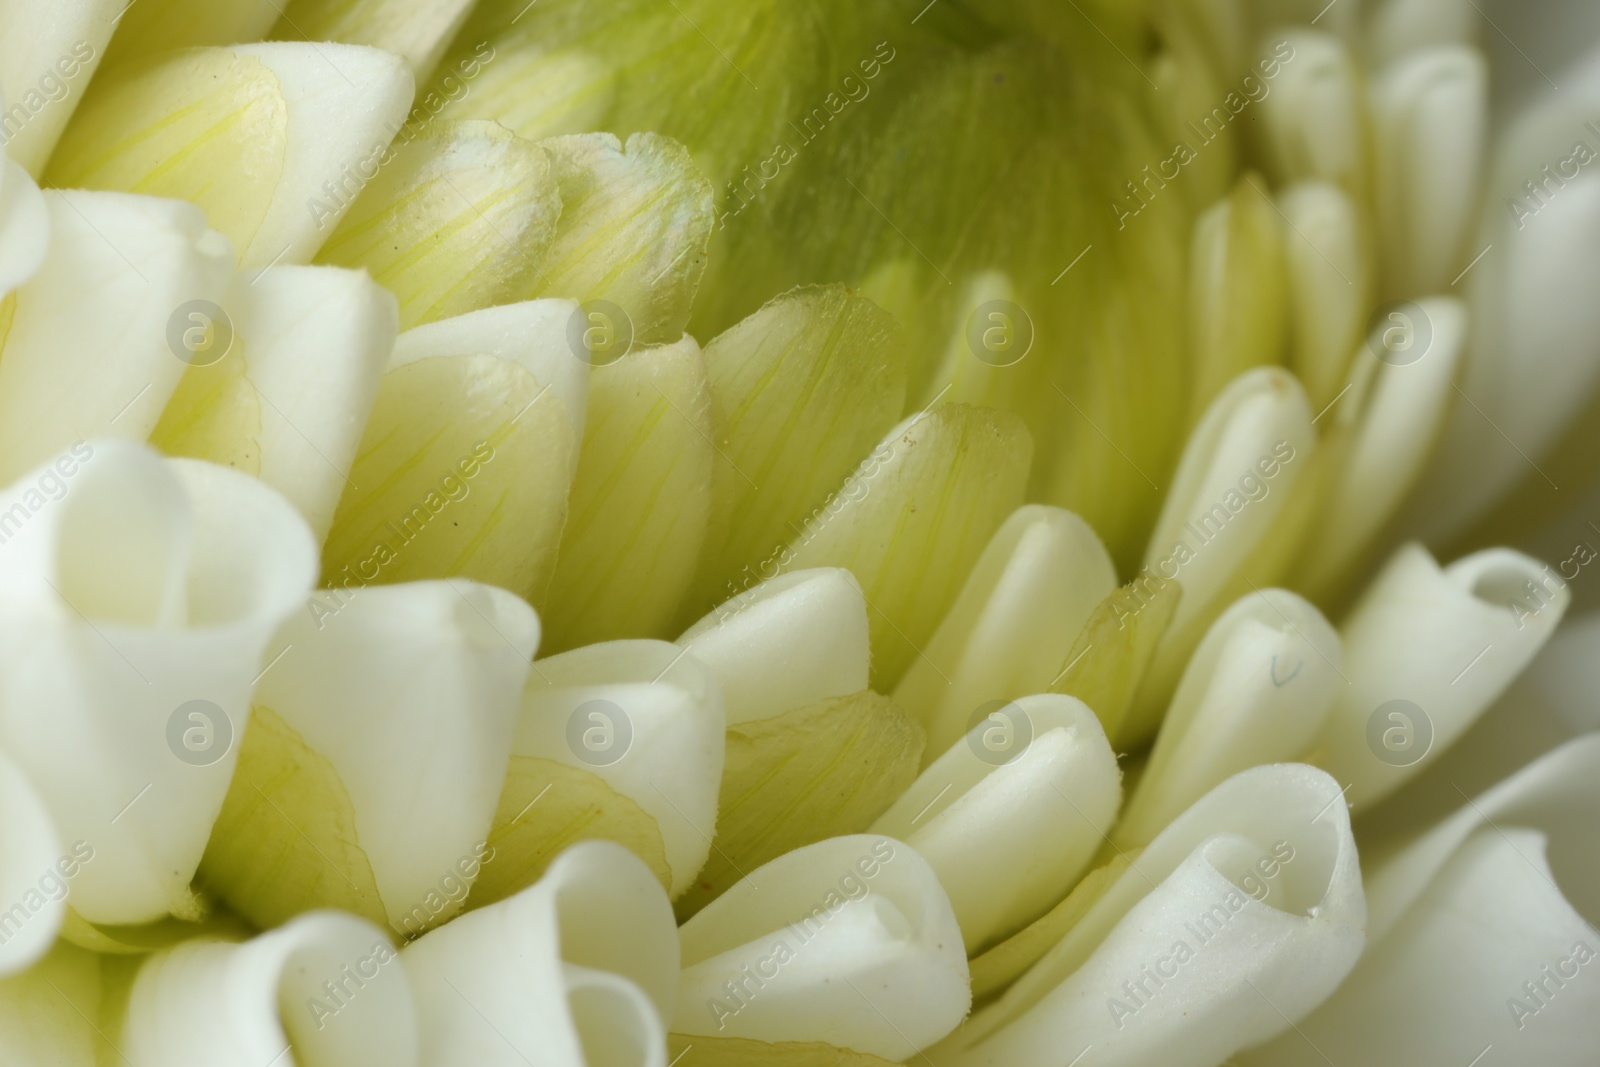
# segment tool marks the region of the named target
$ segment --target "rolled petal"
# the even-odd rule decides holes
[[[671,908],[649,868],[621,847],[606,841],[580,843],[558,857],[541,880],[511,898],[463,916],[406,947],[402,957],[416,992],[423,1067],[445,1067],[465,1062],[504,1067],[535,1062],[556,1067],[666,1067],[666,1022],[675,1002],[680,953]]]
[[[546,300],[491,308],[409,330],[398,338],[323,552],[325,582],[341,587],[459,575],[514,591],[539,606],[554,563],[583,431],[589,367],[570,348],[567,331],[576,308],[570,301]]]
[[[639,343],[675,342],[685,329],[704,267],[713,221],[712,188],[681,144],[653,133],[633,133],[625,145],[611,133],[594,133],[546,139],[538,143],[548,152],[563,206],[555,237],[540,263],[535,295],[568,298],[620,308],[628,334]]]
[[[47,178],[51,185],[137,192],[190,200],[204,210],[209,221],[230,239],[241,266],[308,262],[359,189],[371,178],[410,105],[413,86],[403,60],[373,48],[336,44],[266,43],[180,51],[122,66],[97,81],[51,159]],[[313,201],[329,194],[325,184],[336,193],[330,213],[314,211]]]
[[[445,122],[409,131],[371,163],[373,172],[352,209],[338,221],[347,200],[334,189],[306,202],[325,238],[317,262],[367,270],[398,297],[402,329],[524,299],[536,288],[540,261],[553,236],[562,205],[547,154],[540,147],[489,122]],[[337,228],[325,228],[329,219],[339,222]]]
[[[935,760],[889,810],[872,825],[872,830],[908,842],[934,869],[951,902],[969,954],[975,954],[1031,923],[1067,895],[1105,840],[1122,798],[1118,762],[1093,711],[1074,698],[1046,693],[985,706],[992,708],[964,737]]]
[[[1367,112],[1358,69],[1345,43],[1332,33],[1309,27],[1269,31],[1260,50],[1264,54],[1272,51],[1279,40],[1287,41],[1288,53],[1273,91],[1260,101],[1263,127],[1261,139],[1270,175],[1277,185],[1313,179],[1336,184],[1358,199],[1363,198],[1367,175]]]
[[[882,451],[862,460],[893,425],[905,402],[905,362],[892,319],[872,302],[837,286],[784,294],[710,342],[704,351],[711,382],[714,424],[719,427],[712,524],[691,600],[694,611],[704,611],[777,571],[782,551],[809,510],[821,507],[853,472],[868,477],[883,461]]]
[[[840,567],[792,571],[768,580],[719,606],[682,634],[677,641],[712,671],[720,685],[728,726],[772,717],[794,708],[866,689],[870,656],[866,604],[854,575]]]
[[[1488,128],[1488,72],[1486,60],[1475,49],[1449,45],[1409,54],[1383,73],[1372,89],[1376,224],[1382,250],[1383,290],[1390,298],[1412,298],[1447,290],[1464,264],[1464,240],[1478,200]]]
[[[68,853],[62,845],[44,800],[14,763],[0,755],[0,809],[6,816],[0,827],[0,936],[0,976],[11,975],[30,966],[50,949],[68,908],[64,901],[72,878],[80,870],[84,854],[92,857],[92,847],[85,842],[76,842],[76,853]]]
[[[141,967],[129,993],[119,1048],[131,1067],[257,1067],[278,1057],[301,1067],[414,1067],[419,1061],[416,1017],[411,986],[398,954],[382,930],[356,917],[317,911],[243,944],[194,940],[156,954]]]
[[[1312,525],[1293,577],[1299,587],[1320,595],[1332,590],[1346,577],[1422,475],[1448,414],[1456,372],[1465,350],[1468,333],[1467,309],[1455,298],[1435,297],[1391,307],[1372,329],[1367,342],[1356,354],[1351,376],[1355,386],[1329,419],[1335,432],[1345,435],[1337,461],[1339,467],[1317,520]]]
[[[1422,546],[1410,543],[1397,551],[1341,626],[1347,684],[1319,739],[1317,762],[1349,786],[1351,802],[1367,805],[1381,799],[1450,746],[1526,667],[1556,628],[1571,598],[1564,584],[1537,561],[1508,549],[1492,549],[1467,556],[1442,569]]]
[[[45,194],[52,237],[44,264],[16,294],[16,306],[0,362],[0,478],[8,482],[79,440],[110,434],[142,441],[148,436],[183,374],[190,352],[184,345],[192,330],[212,331],[212,309],[223,297],[234,266],[227,239],[207,227],[199,209],[176,201],[111,193],[50,191]]]
[[[718,787],[723,767],[724,712],[715,677],[686,650],[658,641],[619,641],[589,646],[537,662],[528,683],[512,748],[515,758],[548,760],[596,775],[655,819],[660,829],[671,874],[671,896],[681,896],[706,860],[716,821]],[[533,810],[527,818],[538,820],[540,813]]]
[[[1588,1063],[1593,1019],[1600,1006],[1600,986],[1592,980],[1600,939],[1595,936],[1595,892],[1600,883],[1593,846],[1595,818],[1600,817],[1600,739],[1592,735],[1571,741],[1522,769],[1380,863],[1367,879],[1373,943],[1347,982],[1298,1028],[1243,1058],[1250,1064],[1366,1063],[1378,1067],[1414,1063],[1421,1054],[1476,1057],[1492,1046],[1496,1055],[1558,1067]]]
[[[1204,212],[1196,222],[1190,265],[1190,293],[1192,349],[1195,366],[1192,407],[1196,421],[1229,383],[1252,367],[1280,362],[1288,335],[1285,239],[1281,219],[1259,180],[1248,176],[1240,180],[1231,194]]]
[[[974,1064],[1027,1067],[1087,1053],[1103,1063],[1129,1065],[1157,1062],[1187,1067],[1219,1063],[1237,1050],[1275,1035],[1322,1001],[1348,973],[1363,949],[1366,910],[1356,852],[1337,783],[1320,771],[1297,763],[1246,770],[1210,792],[1159,835],[1042,960],[1000,998],[927,1056],[938,1066]]]
[[[1026,505],[1012,514],[991,539],[923,654],[913,661],[894,693],[895,700],[918,716],[929,732],[928,759],[938,756],[971,728],[971,720],[980,705],[1047,691],[1059,677],[1063,657],[1097,605],[1116,588],[1115,570],[1108,552],[1088,524],[1069,511],[1041,505]]]
[[[693,338],[686,335],[673,344],[640,349],[591,370],[584,436],[546,613],[551,630],[547,644],[554,651],[627,636],[668,637],[703,548],[711,503],[714,454],[709,384],[702,352]]]
[[[275,267],[242,284],[237,277],[227,297],[235,346],[209,365],[198,359],[189,367],[152,434],[152,442],[169,454],[205,459],[251,472],[286,496],[306,519],[319,542],[327,535],[395,341],[397,326],[395,298],[364,273],[313,267]]]
[[[529,605],[503,590],[456,580],[379,587],[315,596],[280,629],[253,701],[252,726],[201,869],[205,883],[256,924],[269,927],[311,907],[338,906],[402,932],[446,918],[466,895],[480,865],[509,757],[522,689],[538,639],[538,621]]]
[[[766,1042],[820,1042],[898,1062],[952,1030],[970,1005],[967,967],[956,919],[930,865],[909,846],[883,836],[859,835],[832,839],[791,852],[757,869],[680,929],[683,968],[672,1031],[683,1034],[748,1038]]]
[[[444,0],[423,4],[409,0],[293,0],[283,5],[279,22],[272,32],[273,38],[289,40],[330,41],[373,47],[402,56],[419,82],[426,79],[472,8],[475,0]]]
[[[162,460],[145,448],[112,441],[84,444],[4,491],[0,512],[11,532],[0,551],[1,623],[11,657],[0,681],[0,744],[30,773],[64,841],[84,841],[94,851],[72,884],[72,908],[90,922],[123,924],[153,921],[169,913],[196,917],[189,885],[233,773],[248,718],[249,696],[268,638],[286,616],[301,606],[315,572],[314,546],[303,521],[281,497],[250,477],[193,460]],[[42,705],[54,710],[42,721],[36,711]]]
[[[1322,181],[1296,184],[1280,194],[1280,205],[1288,231],[1284,241],[1291,308],[1291,367],[1304,385],[1309,402],[1319,414],[1348,382],[1347,368],[1364,330],[1372,286],[1372,257],[1363,237],[1364,225],[1353,200],[1339,187]]]
[[[0,98],[4,103],[4,153],[34,176],[40,175],[60,134],[78,106],[118,24],[117,14],[124,10],[124,0],[67,0],[42,6],[25,0],[7,0],[0,4]],[[52,88],[52,78],[65,86],[65,92]]]
[[[1249,767],[1298,758],[1310,750],[1345,682],[1341,674],[1343,655],[1339,636],[1314,605],[1282,589],[1269,589],[1239,599],[1215,621],[1190,660],[1164,719],[1154,749],[1112,838],[1124,849],[1143,845],[1212,788]]]
[[[872,678],[880,689],[896,684],[958,594],[958,576],[966,575],[1004,519],[1021,504],[1033,445],[1022,420],[1009,412],[945,404],[904,420],[867,459],[872,469],[852,477],[826,507],[815,514],[779,558],[783,570],[823,566],[848,567],[857,577],[869,606],[873,646]]]

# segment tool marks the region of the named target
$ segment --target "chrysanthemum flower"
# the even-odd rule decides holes
[[[0,1063],[148,1067],[720,1067],[1591,1064],[1600,1030],[1600,772],[1593,616],[1566,621],[1600,557],[1594,452],[1600,353],[1600,29],[1591,10],[1443,0],[882,0],[231,0],[0,0]]]

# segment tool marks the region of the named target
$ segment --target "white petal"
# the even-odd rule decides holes
[[[634,801],[658,823],[672,875],[671,895],[675,898],[686,890],[710,852],[723,761],[725,720],[716,677],[687,650],[661,641],[612,641],[589,646],[536,662],[524,693],[520,720],[513,745],[513,755],[545,758],[596,774],[614,790]]]
[[[1377,228],[1381,243],[1385,293],[1392,297],[1417,297],[1446,290],[1462,266],[1465,236],[1478,202],[1484,146],[1488,135],[1488,72],[1486,60],[1474,49],[1452,45],[1409,54],[1383,73],[1371,89]]]
[[[577,307],[571,300],[544,299],[494,307],[420,326],[402,333],[395,344],[389,370],[437,356],[487,356],[510,361],[526,368],[543,387],[548,387],[563,403],[577,441],[582,439],[587,402],[589,364],[574,354],[568,336],[568,327]],[[578,449],[571,452],[571,466],[576,469]]]
[[[287,137],[282,174],[266,214],[247,248],[237,250],[241,266],[260,268],[277,262],[306,263],[331,233],[349,199],[335,200],[341,207],[331,215],[308,210],[308,198],[322,193],[325,181],[349,187],[368,160],[382,153],[405,119],[415,89],[405,60],[379,49],[332,43],[271,42],[236,46],[232,52],[256,58],[278,77],[287,107]]]
[[[679,929],[684,963],[673,1032],[780,1041],[821,1042],[899,1062],[949,1032],[965,1013],[970,1002],[966,961],[954,915],[932,869],[911,847],[882,836],[858,835],[835,838],[798,849],[756,869]]]
[[[1346,369],[1364,331],[1372,282],[1371,254],[1363,239],[1365,225],[1353,198],[1332,183],[1309,181],[1292,185],[1278,196],[1286,223],[1285,252],[1291,308],[1291,367],[1303,383],[1311,404],[1320,414],[1349,380]]]
[[[510,898],[458,918],[407,946],[402,957],[416,990],[422,1045],[421,1067],[452,1067],[467,1063],[501,1067],[538,1063],[543,1067],[665,1067],[665,1023],[674,1005],[680,955],[670,905],[649,868],[617,844],[595,841],[577,844],[557,858],[539,882]]]
[[[1263,145],[1273,180],[1278,184],[1314,179],[1334,183],[1357,195],[1366,179],[1366,110],[1357,68],[1345,44],[1331,33],[1311,28],[1270,31],[1260,50],[1265,55],[1279,39],[1286,39],[1292,51],[1271,91],[1261,100]]]
[[[507,765],[522,692],[540,630],[532,608],[509,592],[460,579],[361,588],[352,592],[324,594],[293,615],[274,640],[272,654],[282,654],[261,679],[256,702],[271,709],[333,766],[350,797],[360,840],[390,922],[395,927],[437,887],[440,876],[487,838]]]
[[[1249,767],[1298,758],[1311,747],[1345,682],[1341,674],[1342,651],[1339,637],[1314,605],[1282,589],[1269,589],[1237,600],[1212,626],[1188,664],[1138,786],[1118,824],[1114,839],[1125,848],[1144,844],[1203,795],[1234,774]]]
[[[130,994],[119,1048],[131,1067],[260,1067],[271,1062],[299,1067],[412,1067],[417,1063],[417,1037],[412,992],[404,967],[382,930],[365,921],[337,912],[312,912],[242,945],[196,939],[153,955],[140,969]]]
[[[949,896],[970,955],[1024,927],[1066,896],[1106,838],[1120,803],[1120,773],[1115,756],[1094,713],[1079,700],[1060,694],[1025,696],[993,711],[930,765],[870,830],[906,841],[932,866]]]
[[[0,679],[0,743],[34,779],[65,841],[86,841],[96,853],[72,884],[72,907],[87,920],[103,923],[143,923],[191,907],[188,886],[228,786],[264,646],[280,622],[303,603],[316,570],[315,548],[303,521],[282,498],[249,476],[189,460],[162,460],[145,448],[111,440],[84,445],[0,493],[0,590],[0,622],[8,658]]]
[[[1571,597],[1563,583],[1537,561],[1505,548],[1476,553],[1441,569],[1424,548],[1411,543],[1397,551],[1341,627],[1347,681],[1320,740],[1320,763],[1349,787],[1352,803],[1369,804],[1383,797],[1450,746],[1522,671],[1554,631]]]
[[[1185,591],[1170,629],[1176,632],[1222,608],[1213,601],[1253,556],[1308,464],[1317,439],[1304,393],[1292,376],[1274,365],[1240,374],[1214,401],[1187,444],[1143,562],[1152,572],[1181,581]]]
[[[1477,35],[1480,11],[1471,0],[1385,0],[1372,13],[1368,21],[1367,34],[1368,57],[1374,67],[1385,67],[1411,53],[1442,45],[1471,44]]]
[[[866,605],[856,577],[843,568],[818,568],[781,574],[723,603],[683,633],[677,641],[712,671],[720,685],[728,726],[771,717],[785,711],[867,689],[870,654]]]
[[[1571,619],[1554,634],[1549,643],[1523,676],[1566,723],[1573,734],[1600,730],[1600,703],[1593,698],[1600,689],[1600,614],[1592,612]]]
[[[45,193],[52,236],[49,252],[37,273],[16,292],[15,318],[5,339],[0,373],[0,481],[10,481],[79,439],[111,434],[143,441],[153,427],[187,365],[174,351],[171,341],[191,325],[184,306],[196,301],[221,302],[232,271],[232,252],[225,237],[207,228],[199,210],[183,202],[117,193],[51,190]]]
[[[44,200],[34,180],[14,161],[5,161],[0,186],[0,294],[8,293],[34,275],[43,261],[50,242],[51,230],[49,213]]]
[[[46,5],[24,0],[0,1],[0,98],[4,105],[3,125],[5,152],[34,175],[38,175],[95,71],[116,26],[116,17],[126,0],[54,0]]]
[[[1468,324],[1465,306],[1453,298],[1435,297],[1390,308],[1374,327],[1365,346],[1356,355],[1351,376],[1355,386],[1329,420],[1350,432],[1331,493],[1309,535],[1295,576],[1301,588],[1319,590],[1335,583],[1391,518],[1422,473],[1449,409],[1456,370],[1466,345]]]
[[[265,403],[259,437],[262,480],[282,492],[306,518],[319,542],[326,536],[395,341],[398,323],[395,298],[363,273],[323,267],[281,267],[265,271],[245,285],[235,285],[229,303],[237,312],[248,376]]]
[[[26,969],[49,950],[64,919],[69,882],[81,867],[82,855],[92,853],[86,843],[78,843],[78,854],[70,854],[63,848],[43,799],[14,763],[0,755],[0,847],[0,937],[0,977]]]
[[[1295,1067],[1312,1062],[1363,1063],[1379,1067],[1414,1063],[1426,1055],[1477,1057],[1491,1044],[1506,1061],[1574,1066],[1592,1061],[1593,1018],[1600,1009],[1600,987],[1592,973],[1600,941],[1594,931],[1600,875],[1592,842],[1600,801],[1600,736],[1589,735],[1552,751],[1475,800],[1377,866],[1368,879],[1373,945],[1343,988],[1300,1026],[1307,1040],[1288,1033],[1249,1062]]]
[[[1097,535],[1081,517],[1063,509],[1034,504],[1017,509],[994,534],[923,654],[915,659],[894,692],[894,700],[920,719],[928,731],[927,760],[949,748],[970,728],[970,719],[982,704],[1048,691],[1059,676],[1064,659],[1091,612],[1117,585],[1114,564]]]
[[[1244,771],[1211,792],[1165,830],[1053,949],[992,1006],[980,1012],[929,1057],[937,1066],[977,1064],[1013,1067],[1056,1064],[1085,1053],[1099,1064],[1209,1067],[1238,1049],[1274,1035],[1325,998],[1354,965],[1364,945],[1365,909],[1356,852],[1337,783],[1304,764],[1281,764]]]

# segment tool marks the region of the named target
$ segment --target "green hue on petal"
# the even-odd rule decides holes
[[[547,154],[539,147],[488,121],[430,124],[413,140],[402,139],[382,156],[383,163],[316,257],[318,263],[369,270],[375,280],[398,296],[401,329],[527,298],[536,285],[540,258],[550,244],[562,206]],[[312,213],[333,217],[337,204],[332,197],[311,202]]]
[[[1183,592],[1180,582],[1142,574],[1112,593],[1096,607],[1066,656],[1062,672],[1051,686],[1051,691],[1078,697],[1094,711],[1114,748],[1124,748],[1130,738],[1144,735],[1147,727],[1127,720],[1133,701],[1176,612]]]
[[[1021,504],[1033,447],[1027,430],[1016,414],[962,405],[943,405],[906,421],[871,454],[871,469],[854,474],[827,506],[817,512],[778,559],[785,571],[833,565],[850,569],[859,581],[868,604],[873,653],[872,685],[891,689],[949,609],[973,565],[1005,518]]]
[[[702,550],[711,498],[713,463],[711,397],[704,360],[692,337],[676,344],[635,350],[615,362],[592,368],[586,429],[545,617],[545,654],[624,637],[667,637]]]
[[[338,585],[462,576],[508,589],[538,603],[546,589],[565,517],[574,445],[573,420],[554,391],[546,391],[528,368],[492,355],[431,356],[390,368],[385,375],[323,553],[323,581]]]
[[[294,0],[283,5],[281,18],[270,34],[274,39],[328,41],[371,46],[403,56],[419,80],[429,74],[472,7],[472,0]]]
[[[239,762],[198,872],[199,882],[260,928],[271,928],[309,909],[329,907],[350,911],[386,926],[388,918],[370,865],[358,839],[354,807],[331,762],[308,747],[301,736],[268,707],[255,706],[240,750]]]
[[[623,845],[646,864],[666,889],[672,880],[658,823],[632,800],[612,790],[601,778],[587,771],[544,758],[513,755],[488,840],[490,848],[471,891],[467,907],[476,908],[508,897],[539,880],[552,861],[570,845],[583,840],[611,840]]]
[[[178,48],[222,46],[262,39],[279,14],[279,0],[232,0],[220,3],[215,0],[139,0],[135,3],[119,4],[114,33],[106,50],[105,68],[109,70],[126,62],[137,62],[145,57]]]
[[[820,507],[893,425],[904,402],[905,362],[894,322],[881,308],[839,286],[830,286],[785,293],[705,347],[717,440],[714,511],[699,575],[686,611],[691,617],[777,571],[784,545],[801,529],[809,511]]]
[[[1125,853],[1115,856],[1106,864],[1088,873],[1066,897],[1050,911],[1021,931],[970,961],[973,996],[975,1006],[999,994],[1058,943],[1117,880],[1138,853],[1136,848],[1131,855]]]
[[[580,46],[546,51],[536,47],[492,46],[481,40],[470,53],[459,51],[452,55],[452,65],[439,74],[432,86],[419,95],[419,105],[452,118],[493,119],[524,138],[537,140],[564,135],[585,133],[603,126],[615,95],[614,70],[604,49]],[[479,70],[464,92],[453,93],[446,79],[451,74],[475,69]]]
[[[549,154],[563,209],[554,239],[540,264],[537,295],[616,303],[628,315],[634,340],[651,344],[676,340],[684,331],[704,267],[712,220],[711,188],[681,144],[651,133],[633,134],[625,145],[611,134],[596,133],[551,138],[539,143]]]
[[[137,925],[104,925],[90,923],[69,909],[62,930],[62,938],[72,944],[105,955],[143,955],[201,936],[223,940],[247,940],[254,932],[253,928],[237,916],[225,910],[213,910],[199,923],[171,917],[152,923]]]
[[[925,741],[922,729],[893,701],[869,689],[729,727],[714,846],[705,866],[676,907],[683,921],[715,899],[751,870],[796,848],[831,837],[864,832],[916,778]]]
[[[1240,374],[1256,366],[1283,362],[1287,340],[1287,273],[1282,222],[1260,178],[1246,174],[1228,196],[1205,211],[1196,223],[1190,265],[1191,350],[1196,373],[1190,408],[1191,424],[1196,423],[1223,388]]]
[[[261,471],[261,398],[248,377],[242,339],[235,337],[233,346],[221,360],[208,366],[193,365],[186,370],[150,436],[150,442],[168,455],[202,459],[259,476]]]
[[[265,218],[283,171],[287,140],[288,109],[277,76],[259,60],[224,49],[208,48],[169,53],[116,70],[94,81],[51,157],[43,183],[60,188],[88,188],[129,192],[189,200],[204,210],[209,225],[229,237],[236,254],[242,255]]]

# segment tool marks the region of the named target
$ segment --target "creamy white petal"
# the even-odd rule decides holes
[[[507,765],[522,692],[539,635],[538,619],[527,603],[506,591],[460,579],[381,586],[318,595],[286,622],[268,651],[281,656],[261,679],[254,703],[271,709],[317,753],[329,760],[350,797],[359,838],[391,925],[395,927],[438,886],[440,877],[487,838]]]
[[[281,267],[266,271],[244,286],[236,285],[229,305],[237,308],[248,376],[264,403],[259,437],[262,480],[282,492],[305,516],[319,542],[327,534],[398,331],[395,298],[363,273],[322,267]]]
[[[1309,26],[1315,19],[1317,28],[1336,34],[1347,40],[1353,39],[1358,30],[1361,7],[1360,2],[1342,2],[1329,5],[1326,0],[1240,0],[1249,10],[1258,28],[1264,30],[1294,25]]]
[[[281,620],[302,606],[316,569],[315,548],[302,519],[281,497],[249,476],[188,460],[162,460],[145,447],[98,440],[77,449],[0,492],[0,619],[7,659],[0,680],[0,744],[32,777],[65,841],[86,841],[95,851],[72,885],[73,908],[92,923],[138,923],[193,910],[188,886],[230,781],[263,649]]]
[[[231,0],[227,3],[215,3],[210,0],[141,0],[135,5],[125,1],[113,9],[120,16],[110,52],[112,65],[169,49],[229,45],[263,39],[280,14],[280,0]]]
[[[1374,67],[1384,67],[1411,53],[1442,45],[1471,44],[1476,40],[1480,14],[1472,0],[1384,0],[1371,12],[1367,27],[1367,54]]]
[[[1592,1061],[1593,1020],[1600,1007],[1600,985],[1592,972],[1599,966],[1600,870],[1593,845],[1595,821],[1600,815],[1600,739],[1592,734],[1554,750],[1479,797],[1378,865],[1368,879],[1373,944],[1346,984],[1301,1026],[1304,1038],[1289,1033],[1246,1058],[1247,1062],[1292,1067],[1313,1062],[1364,1063],[1379,1067],[1415,1063],[1428,1056],[1477,1057],[1491,1044],[1505,1062],[1576,1065]]]
[[[82,866],[77,857],[66,852],[57,833],[44,800],[15,763],[0,754],[0,848],[0,977],[28,968],[49,950],[64,918],[71,875]]]
[[[930,762],[969,730],[972,716],[982,704],[1048,691],[1058,678],[1067,652],[1092,611],[1117,585],[1114,564],[1097,535],[1082,518],[1064,509],[1035,504],[1018,508],[994,534],[924,652],[914,660],[894,692],[894,700],[920,719],[929,733],[925,758]]]
[[[1251,584],[1274,583],[1294,544],[1280,532],[1279,517],[1313,464],[1316,436],[1305,394],[1294,376],[1278,367],[1261,367],[1241,375],[1217,397],[1189,439],[1146,552],[1145,571],[1164,579],[1178,579],[1183,594],[1140,690],[1131,718],[1118,732],[1119,740],[1134,743],[1153,735],[1190,654],[1216,616]]]
[[[765,718],[799,707],[867,689],[870,651],[866,605],[857,579],[844,568],[816,568],[779,575],[724,602],[683,633],[676,641],[711,670],[720,686],[728,726]]]
[[[232,52],[257,59],[277,76],[287,109],[287,139],[281,176],[265,215],[247,247],[236,249],[241,266],[259,268],[279,262],[302,263],[309,261],[336,224],[350,200],[337,200],[334,214],[311,211],[308,199],[322,194],[325,181],[348,190],[353,179],[358,189],[364,166],[383,151],[403,123],[414,93],[413,79],[404,59],[373,47],[329,43],[269,42],[236,46]]]
[[[184,202],[118,193],[52,190],[45,193],[52,236],[49,251],[37,273],[16,292],[15,315],[0,360],[0,481],[10,481],[77,440],[110,434],[142,441],[150,432],[187,365],[174,350],[172,341],[198,325],[209,329],[204,310],[184,307],[194,301],[220,302],[233,271],[232,252],[225,237],[207,228],[201,211]]]
[[[1463,265],[1464,241],[1478,203],[1484,149],[1488,134],[1488,70],[1486,60],[1473,48],[1446,45],[1408,54],[1382,73],[1371,89],[1374,150],[1374,182],[1376,225],[1382,252],[1383,290],[1388,297],[1411,298],[1446,290]]]
[[[411,987],[400,959],[381,928],[338,912],[312,912],[243,944],[194,940],[155,954],[141,967],[130,992],[119,1047],[131,1067],[260,1067],[271,1062],[300,1067],[409,1067],[418,1063],[417,1027]]]
[[[1082,701],[1066,696],[1043,693],[1000,704],[929,766],[870,830],[906,841],[933,867],[950,900],[970,955],[1017,931],[1065,897],[1106,839],[1121,800],[1120,769],[1096,715]]]
[[[1150,757],[1113,837],[1123,848],[1144,845],[1199,798],[1232,775],[1250,767],[1301,757],[1313,745],[1345,681],[1340,672],[1343,655],[1339,636],[1314,605],[1283,589],[1269,589],[1242,597],[1217,619],[1188,663]]]
[[[594,841],[577,844],[557,858],[540,881],[510,898],[458,918],[406,947],[402,957],[416,991],[422,1047],[421,1067],[452,1067],[465,1063],[502,1067],[533,1063],[555,1067],[666,1067],[666,1024],[675,1003],[680,951],[671,908],[657,880],[645,865],[618,844]]]
[[[1571,597],[1563,582],[1539,562],[1509,549],[1491,549],[1467,556],[1442,569],[1421,545],[1409,544],[1398,550],[1342,624],[1346,685],[1317,745],[1318,762],[1349,787],[1351,802],[1366,805],[1381,799],[1449,747],[1522,671],[1554,631]]]
[[[95,71],[116,26],[117,13],[124,9],[125,0],[56,0],[43,4],[25,0],[0,1],[0,100],[5,111],[0,120],[6,154],[34,175],[38,175]]]
[[[35,273],[43,261],[49,245],[51,233],[49,210],[35,182],[16,162],[7,160],[0,175],[0,294],[9,293]]]
[[[898,1062],[947,1034],[971,1004],[966,960],[956,919],[930,865],[908,845],[882,836],[857,835],[831,839],[793,851],[756,869],[679,929],[683,964],[673,1032],[778,1041],[822,1042]]]
[[[723,760],[725,722],[721,694],[714,674],[685,649],[665,642],[638,640],[591,645],[536,662],[523,695],[521,716],[513,744],[513,755],[549,759],[599,776],[615,791],[635,801],[659,826],[672,876],[671,896],[676,897],[686,890],[710,853]]]
[[[1210,1067],[1240,1048],[1272,1036],[1323,1000],[1349,972],[1363,948],[1366,911],[1355,847],[1338,785],[1324,773],[1300,764],[1281,764],[1244,771],[1206,795],[1163,832],[1056,946],[997,1001],[928,1055],[937,1066],[979,1064],[1012,1067],[1055,1064],[1085,1053],[1100,1064]]]
[[[1331,492],[1309,534],[1295,577],[1301,588],[1320,591],[1339,580],[1399,508],[1424,469],[1449,409],[1456,371],[1467,343],[1468,323],[1465,305],[1451,297],[1433,297],[1389,308],[1372,329],[1366,345],[1356,353],[1351,376],[1354,386],[1329,421],[1349,434]]]
[[[1279,195],[1279,204],[1286,222],[1285,251],[1291,309],[1291,367],[1304,385],[1313,408],[1320,413],[1349,382],[1347,368],[1365,327],[1372,282],[1372,256],[1363,236],[1365,225],[1355,201],[1342,189],[1328,182],[1311,181],[1294,184]]]
[[[1592,612],[1568,620],[1552,637],[1543,652],[1536,658],[1522,677],[1567,724],[1572,734],[1600,730],[1600,703],[1593,698],[1600,689],[1600,614]]]
[[[1321,180],[1336,184],[1359,197],[1367,179],[1367,118],[1359,71],[1345,43],[1331,33],[1309,27],[1268,31],[1259,51],[1264,55],[1272,51],[1278,40],[1286,40],[1294,53],[1283,65],[1271,92],[1261,100],[1261,142],[1271,176],[1278,185],[1303,180]]]

